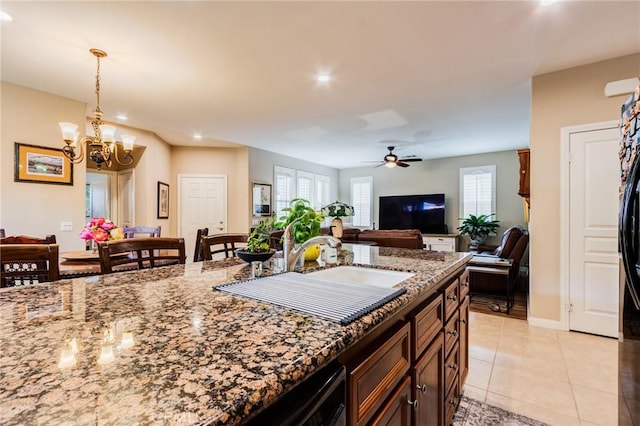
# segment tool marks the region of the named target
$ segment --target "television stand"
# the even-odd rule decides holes
[[[457,251],[458,246],[457,241],[460,234],[422,234],[423,238],[423,244],[425,250],[437,251],[446,252],[453,252]]]

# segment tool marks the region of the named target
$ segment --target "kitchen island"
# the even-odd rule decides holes
[[[411,272],[415,275],[397,286],[408,289],[406,293],[346,326],[293,310],[217,291],[211,287],[249,278],[250,266],[237,259],[198,263],[54,282],[26,287],[0,289],[0,424],[212,424],[216,425],[237,424],[276,400],[285,392],[365,338],[381,324],[417,299],[424,299],[441,289],[444,280],[461,271],[472,256],[466,253],[446,253],[378,247],[343,245],[339,263]],[[318,268],[318,263],[305,263],[305,270]]]

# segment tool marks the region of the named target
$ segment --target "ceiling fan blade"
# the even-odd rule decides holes
[[[396,164],[397,166],[404,167],[409,167],[409,164],[403,163],[405,162],[397,161]]]
[[[403,158],[405,159],[400,159],[397,161],[408,162],[419,162],[424,161],[420,158]]]
[[[365,161],[361,161],[361,163],[382,163],[382,164],[384,163],[379,160],[369,160]]]
[[[386,165],[385,164],[384,162],[383,162],[375,166],[373,167],[376,168]]]

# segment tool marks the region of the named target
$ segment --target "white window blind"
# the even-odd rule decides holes
[[[496,213],[496,165],[464,168],[460,168],[460,219],[467,218],[470,214],[477,215],[483,214],[488,215]]]
[[[370,227],[372,222],[373,184],[373,179],[372,175],[367,177],[351,178],[350,182],[351,190],[351,204],[354,208],[354,215],[352,218],[352,225],[358,227]]]
[[[296,194],[297,198],[301,198],[309,201],[313,206],[314,198],[314,175],[311,173],[298,170],[297,172],[297,183]]]
[[[284,214],[283,209],[289,206],[289,202],[295,197],[295,170],[279,166],[274,166],[274,177],[275,187],[274,191],[275,195],[275,207],[276,217],[279,218]]]
[[[324,206],[328,205],[331,201],[330,200],[330,177],[322,175],[315,175],[315,200],[312,201],[316,210],[318,210]]]

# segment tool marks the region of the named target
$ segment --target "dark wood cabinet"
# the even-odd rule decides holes
[[[441,426],[443,421],[444,401],[444,337],[442,331],[433,340],[431,345],[421,358],[418,361],[412,371],[413,385],[413,400],[418,402],[414,415],[413,426]]]
[[[460,306],[459,333],[459,351],[460,367],[459,378],[460,384],[459,388],[462,390],[468,373],[469,365],[468,349],[469,347],[469,307],[470,299],[467,295],[462,301]]]
[[[411,381],[409,377],[405,377],[397,389],[382,408],[377,414],[370,424],[373,426],[411,426],[411,413],[414,406],[414,402],[410,400],[411,394]]]
[[[519,190],[518,194],[524,198],[529,204],[530,194],[530,149],[522,149],[517,151],[519,158],[520,167],[519,182]]]
[[[401,311],[340,356],[339,360],[347,369],[347,422],[348,426],[376,425],[441,426],[449,423],[457,406],[468,368],[468,272],[460,269],[446,278],[437,293],[426,297]]]

